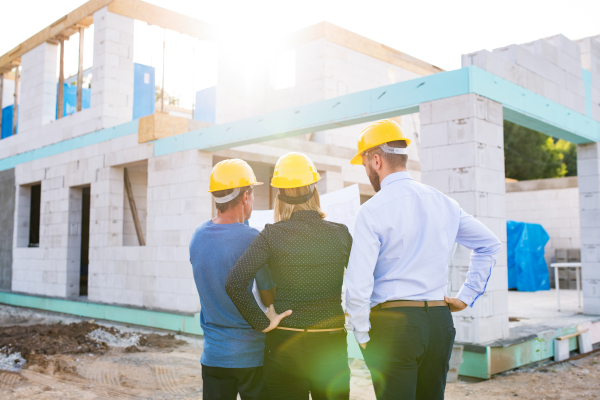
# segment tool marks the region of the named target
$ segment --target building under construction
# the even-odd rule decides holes
[[[409,146],[409,171],[414,178],[451,196],[506,243],[506,218],[527,219],[525,206],[534,190],[567,190],[568,201],[551,207],[545,215],[532,215],[533,222],[552,221],[557,247],[581,248],[584,314],[600,316],[600,37],[572,41],[561,34],[529,43],[462,55],[462,68],[449,72],[326,22],[297,31],[281,41],[268,57],[286,67],[273,69],[273,63],[257,63],[250,75],[210,24],[137,0],[91,0],[0,57],[2,122],[0,152],[0,302],[198,333],[197,315],[200,305],[189,262],[188,244],[195,227],[214,215],[214,203],[207,189],[211,167],[227,157],[247,160],[261,182],[269,182],[276,159],[289,151],[300,151],[311,157],[323,178],[318,185],[322,194],[358,183],[362,202],[375,194],[362,167],[350,165],[359,131],[370,121],[394,117],[415,145]],[[503,251],[483,296],[473,308],[454,315],[458,341],[467,344],[463,374],[482,377],[526,363],[505,354],[500,342],[510,340],[508,319],[507,258]],[[578,180],[543,183],[539,188],[510,186],[505,183],[503,128],[504,120],[578,144]],[[165,81],[179,72],[169,69],[169,32],[189,41],[214,43],[215,85],[198,88],[192,85],[186,105],[171,100]],[[135,54],[146,29],[160,30],[157,42],[163,51],[149,63],[137,62]],[[459,290],[468,269],[469,252],[459,247],[452,266],[451,294]],[[255,209],[271,209],[275,193],[269,185],[255,187]],[[70,77],[65,72],[65,43],[77,48],[76,74]],[[600,343],[600,323],[589,322],[593,340]],[[92,68],[85,68],[84,56],[92,54]]]

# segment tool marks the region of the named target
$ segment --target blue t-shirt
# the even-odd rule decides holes
[[[228,224],[216,224],[209,220],[198,227],[191,240],[189,248],[194,277],[201,303],[200,321],[204,334],[204,347],[200,362],[207,366],[229,368],[246,368],[262,366],[263,364],[265,334],[254,330],[243,318],[225,291],[225,280],[232,267],[259,233],[256,229],[240,223]],[[265,266],[256,275],[257,287],[261,290],[269,290],[275,286],[267,266]],[[247,289],[252,292],[252,284]]]

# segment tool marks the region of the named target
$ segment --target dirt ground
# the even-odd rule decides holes
[[[27,362],[16,373],[0,369],[0,399],[202,399],[201,370],[199,360],[202,350],[202,340],[196,337],[174,335],[142,328],[99,321],[91,321],[62,315],[0,305],[0,348],[5,355],[8,348],[19,349]],[[516,371],[481,382],[461,382],[448,384],[445,397],[450,400],[467,399],[497,400],[510,398],[533,399],[587,399],[600,398],[600,352],[582,359],[547,368],[544,372]],[[368,371],[360,360],[354,360],[352,364],[351,399],[375,399]],[[96,340],[90,338],[94,331]]]

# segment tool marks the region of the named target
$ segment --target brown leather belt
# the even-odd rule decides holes
[[[339,331],[343,330],[346,328],[342,328],[322,329],[298,329],[294,328],[280,327],[279,326],[275,329],[280,329],[285,330],[303,332],[322,332]]]
[[[374,311],[382,309],[401,307],[419,307],[424,308],[426,302],[428,307],[448,307],[448,305],[443,299],[438,301],[392,301],[379,304],[371,308],[371,311]]]

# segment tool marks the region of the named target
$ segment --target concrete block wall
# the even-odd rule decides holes
[[[133,93],[134,69],[133,56],[134,20],[108,11],[108,6],[94,12],[94,40],[91,97],[91,108],[97,109],[96,114],[102,121],[102,128],[114,126],[126,122],[131,121],[133,113]]]
[[[591,89],[591,117],[599,121],[600,121],[600,35],[593,37],[585,38],[578,41],[581,51],[582,67],[587,70],[590,71],[592,80],[591,81],[592,86]]]
[[[8,169],[10,170],[0,171],[0,265],[0,290],[10,290],[12,278],[13,243],[15,206],[16,195],[15,180],[15,169]]]
[[[581,248],[581,243],[579,209],[579,191],[577,185],[577,177],[569,177],[565,178],[558,178],[506,183],[506,219],[510,220],[541,224],[551,238],[545,248],[545,258],[548,266],[555,255],[555,249],[576,248]]]
[[[58,45],[45,42],[24,54],[21,59],[21,80],[22,86],[19,101],[19,133],[34,129],[55,120],[57,95],[57,73]]]
[[[520,45],[515,44],[492,50],[494,51],[483,50],[473,53],[462,55],[462,67],[474,65],[528,89],[576,111],[585,115],[585,92],[582,74],[581,53],[578,44],[561,35],[551,37]]]
[[[577,149],[578,161],[578,180],[580,201],[581,241],[583,308],[584,314],[600,315],[600,142],[578,145]]]
[[[500,104],[474,94],[470,94],[421,104],[420,110],[421,132],[420,142],[422,181],[446,194],[457,201],[464,211],[474,216],[492,230],[503,244],[502,250],[488,283],[486,293],[478,299],[474,306],[453,315],[457,332],[456,341],[470,343],[483,343],[508,337],[507,263],[506,254],[506,226],[504,157],[503,148],[503,112]],[[449,294],[455,295],[464,281],[468,270],[470,251],[460,245],[453,260],[454,267],[450,272]]]

